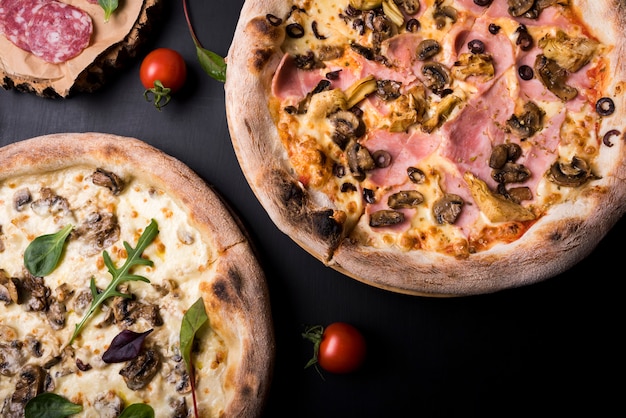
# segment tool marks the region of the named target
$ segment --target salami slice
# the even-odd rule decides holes
[[[27,44],[30,48],[31,53],[47,62],[54,63],[64,62],[78,55],[89,45],[93,29],[93,24],[90,16],[84,11],[73,6],[53,0],[45,3],[35,11],[26,28],[25,39]]]
[[[31,51],[25,36],[27,27],[34,14],[45,4],[53,0],[4,0],[0,10],[0,32],[4,34],[10,41],[20,48],[26,51]]]

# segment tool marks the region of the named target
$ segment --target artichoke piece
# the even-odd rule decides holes
[[[394,101],[390,104],[391,112],[389,116],[389,125],[388,129],[392,132],[404,132],[412,125],[418,122],[418,113],[416,109],[416,98],[411,94],[404,95]]]
[[[370,75],[353,83],[345,92],[345,96],[347,97],[347,109],[350,109],[363,100],[369,95],[377,91],[377,82],[374,76]]]
[[[396,26],[401,27],[404,25],[404,16],[402,12],[399,8],[397,4],[392,0],[382,0],[382,8],[384,13]]]
[[[353,8],[364,11],[371,10],[377,8],[381,6],[383,2],[383,0],[350,0],[349,3]]]
[[[338,111],[346,108],[346,104],[347,102],[345,94],[339,89],[335,89],[331,90],[328,90],[311,96],[307,112],[310,118],[321,119]]]
[[[422,126],[422,130],[427,133],[431,133],[441,125],[450,115],[456,106],[461,103],[463,99],[455,94],[449,94],[442,99],[436,106],[434,114],[428,119],[424,122]]]
[[[476,54],[470,53],[463,53],[455,63],[452,71],[455,78],[464,80],[471,76],[476,76],[481,77],[483,81],[487,81],[493,79],[495,72],[493,61],[493,57],[489,54],[481,53]]]
[[[463,176],[469,187],[472,195],[481,212],[492,222],[528,221],[536,219],[533,212],[519,204],[507,199],[500,195],[493,193],[485,182],[479,179],[472,174],[468,172]]]
[[[598,42],[585,37],[570,37],[560,29],[555,36],[547,35],[540,39],[538,43],[539,47],[543,49],[543,54],[549,59],[555,61],[558,65],[571,73],[577,72],[592,59],[598,48]]]

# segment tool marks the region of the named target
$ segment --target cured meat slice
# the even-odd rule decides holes
[[[27,27],[34,14],[45,4],[53,0],[5,0],[0,8],[0,33],[2,33],[13,43],[20,48],[26,51],[31,51],[25,36]]]
[[[84,11],[68,4],[55,1],[49,1],[36,10],[26,28],[25,38],[32,54],[50,63],[60,63],[68,60],[76,56],[89,45],[93,29],[93,24],[90,16]]]

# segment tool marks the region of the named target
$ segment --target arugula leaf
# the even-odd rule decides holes
[[[66,240],[74,227],[69,223],[66,227],[55,233],[38,236],[27,247],[24,254],[24,265],[33,276],[42,277],[51,273],[57,266],[61,257]]]
[[[226,68],[227,66],[224,58],[217,54],[213,52],[203,48],[198,44],[196,44],[196,49],[198,58],[202,68],[207,74],[216,80],[221,82],[225,82],[226,78]]]
[[[82,406],[78,404],[75,404],[57,394],[45,392],[29,400],[25,406],[25,418],[64,418],[82,411]]]
[[[96,287],[95,278],[91,277],[90,287],[93,299],[89,309],[83,318],[77,325],[69,343],[70,346],[80,333],[86,324],[88,320],[103,303],[109,298],[116,296],[127,298],[131,296],[117,291],[117,286],[124,282],[131,281],[141,281],[149,283],[148,279],[142,276],[133,274],[129,271],[137,265],[153,266],[152,260],[142,258],[142,254],[145,249],[155,238],[159,232],[156,220],[152,219],[150,224],[146,228],[138,240],[136,248],[133,249],[125,240],[123,244],[126,250],[127,256],[126,262],[120,269],[116,268],[107,251],[103,251],[103,256],[104,262],[109,272],[112,276],[112,280],[103,292],[99,293]]]
[[[155,414],[153,408],[146,404],[140,403],[136,403],[130,405],[123,410],[119,418],[154,418]]]
[[[195,386],[194,369],[191,360],[191,352],[195,336],[197,332],[208,320],[203,299],[200,297],[188,310],[183,317],[180,332],[180,346],[181,354],[186,365],[192,390],[192,395],[195,415],[198,417],[198,413],[195,390]]]
[[[98,0],[98,4],[101,6],[105,13],[105,22],[108,22],[110,18],[113,13],[118,7],[118,0]]]

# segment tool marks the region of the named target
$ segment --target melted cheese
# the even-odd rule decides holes
[[[475,251],[487,249],[499,241],[510,242],[520,237],[533,222],[492,222],[482,213],[478,213],[466,183],[450,183],[452,177],[462,179],[470,158],[485,162],[480,175],[495,189],[487,164],[489,157],[484,149],[471,156],[461,153],[466,160],[452,161],[436,151],[419,162],[419,167],[428,172],[437,173],[437,178],[422,185],[413,185],[406,178],[403,184],[386,184],[374,179],[370,171],[362,182],[349,175],[336,177],[331,168],[338,165],[348,168],[347,155],[331,140],[334,127],[317,107],[314,112],[278,112],[277,123],[294,172],[317,200],[347,214],[347,227],[352,237],[362,244],[382,248],[393,246],[406,250],[423,249],[464,257]],[[353,44],[370,47],[376,44],[370,27],[360,33],[355,23],[358,18],[366,19],[366,12],[357,17],[347,15],[348,0],[295,0],[294,9],[284,21],[284,25],[299,24],[304,29],[301,37],[286,37],[282,47],[285,54],[295,57],[312,53],[324,62],[311,71],[301,70],[299,82],[312,86],[303,96],[278,99],[281,109],[311,100],[310,93],[315,85],[327,72],[339,70],[344,81],[331,82],[331,88],[347,90],[346,79],[353,81],[372,74],[380,80],[397,78],[403,80],[402,94],[421,84],[415,50],[420,39],[435,39],[441,46],[441,51],[432,59],[451,69],[471,36],[485,37],[488,42],[509,40],[514,56],[508,68],[501,68],[503,58],[495,50],[493,58],[498,79],[504,82],[514,110],[505,115],[498,115],[503,109],[490,109],[486,104],[484,112],[493,111],[492,119],[502,132],[507,118],[520,112],[528,99],[521,87],[517,72],[522,59],[532,65],[533,60],[522,56],[516,43],[520,24],[508,16],[474,15],[455,2],[421,1],[421,11],[415,16],[420,22],[419,30],[412,34],[403,27],[393,27],[393,36],[414,36],[398,54],[412,55],[409,67],[375,64],[350,49]],[[544,113],[542,130],[533,137],[521,141],[509,133],[503,134],[504,140],[521,143],[524,158],[571,161],[572,156],[580,156],[590,163],[593,173],[602,169],[595,164],[599,154],[598,119],[593,108],[593,89],[581,91],[577,103],[565,105],[544,89],[532,99]],[[457,98],[451,108],[443,109],[438,106],[447,99],[427,90],[424,118],[407,128],[406,137],[428,125],[433,142],[446,141],[440,126],[456,119],[467,106],[476,106],[472,99],[482,93],[480,77],[459,79],[452,76],[449,87]],[[373,190],[377,209],[389,193],[403,187],[420,191],[426,199],[420,208],[401,210],[409,220],[401,226],[375,228],[369,227],[369,217],[374,210],[362,195],[365,189]],[[553,206],[576,198],[584,188],[560,187],[546,179],[545,171],[531,173],[532,200],[521,203],[539,217]],[[373,131],[389,129],[396,120],[391,105],[368,99],[358,104],[368,133],[358,141],[373,153],[382,141],[372,141]],[[474,212],[473,220],[457,222],[453,225],[437,223],[432,213],[433,203],[447,193],[458,193],[466,202],[464,212]],[[561,25],[570,18],[567,29],[572,37],[588,33],[574,15],[559,6],[552,7],[559,8],[555,14]],[[545,19],[539,24],[534,23],[527,28],[535,43],[542,37],[555,34],[556,27]],[[446,18],[444,25],[438,27],[433,11],[437,4],[457,8],[456,19]],[[499,26],[498,38],[486,31],[489,22]],[[338,48],[344,53],[324,59],[331,48]],[[602,55],[597,53],[591,66],[601,66]],[[565,112],[568,116],[560,128],[553,124],[564,119]],[[524,186],[526,184],[511,184],[506,187]],[[536,139],[545,133],[546,139]],[[456,144],[460,148],[472,145]],[[501,137],[492,144],[503,142]]]
[[[139,302],[157,305],[164,325],[154,326],[142,318],[128,328],[139,333],[154,328],[143,345],[157,348],[162,364],[157,374],[143,390],[129,390],[119,372],[126,363],[106,364],[100,359],[114,337],[121,331],[118,325],[103,325],[108,308],[103,308],[93,315],[79,337],[73,344],[76,356],[49,368],[55,392],[83,406],[83,412],[76,417],[99,417],[96,401],[111,391],[127,405],[138,402],[149,403],[160,417],[172,414],[170,403],[184,398],[189,410],[193,408],[191,393],[179,394],[176,389],[182,378],[173,370],[180,362],[179,335],[183,313],[198,299],[200,283],[211,281],[213,250],[189,223],[186,212],[166,194],[136,180],[130,181],[119,196],[114,196],[108,189],[93,184],[90,177],[93,170],[86,167],[78,167],[45,175],[17,178],[0,185],[0,238],[5,249],[0,252],[0,267],[8,277],[24,278],[23,254],[28,244],[37,236],[56,232],[68,224],[78,226],[91,212],[111,212],[117,215],[121,238],[106,250],[118,268],[124,263],[125,253],[122,242],[126,241],[134,247],[138,238],[152,218],[158,222],[159,234],[143,253],[155,264],[151,267],[137,267],[133,272],[149,279],[151,283],[131,282],[127,288]],[[0,344],[10,344],[14,340],[22,342],[23,364],[43,365],[62,353],[70,339],[75,326],[86,312],[74,310],[78,293],[88,291],[92,276],[99,288],[104,289],[112,279],[102,261],[102,251],[93,252],[83,238],[69,239],[60,265],[44,280],[53,297],[58,286],[68,283],[74,294],[67,303],[66,325],[60,330],[53,329],[43,312],[31,312],[22,304],[0,304],[0,328],[14,330],[13,338],[3,340],[5,334],[0,332]],[[203,373],[196,389],[202,416],[218,416],[226,401],[221,382],[224,373],[227,350],[222,340],[209,326],[199,334],[199,351],[194,353],[195,366]],[[69,210],[52,213],[48,210],[33,210],[33,204],[25,205],[22,211],[16,211],[13,201],[16,191],[27,187],[34,200],[38,199],[41,187],[49,187],[56,195],[67,199]],[[17,375],[0,377],[0,405],[14,393]],[[42,354],[39,358],[30,355],[27,340],[40,341]],[[76,359],[91,367],[88,371],[77,370]],[[176,288],[161,292],[159,288],[173,283]]]

